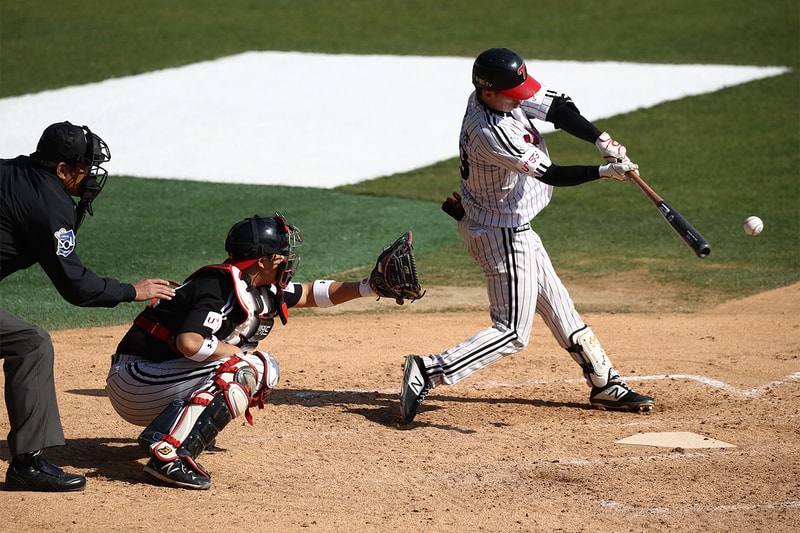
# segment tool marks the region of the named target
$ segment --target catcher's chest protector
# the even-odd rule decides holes
[[[234,288],[231,300],[237,305],[244,315],[244,319],[236,325],[228,336],[219,340],[227,343],[241,347],[246,344],[256,343],[268,335],[274,324],[274,318],[278,311],[276,287],[254,287],[249,280],[249,276],[245,275],[235,266],[224,264],[206,266],[193,273],[187,280],[208,269],[213,269],[225,271],[230,275]]]

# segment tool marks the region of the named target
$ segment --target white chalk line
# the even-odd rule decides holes
[[[633,513],[637,512],[641,513],[660,514],[687,512],[716,512],[755,511],[776,510],[800,508],[800,501],[793,501],[773,503],[757,504],[740,504],[712,505],[692,504],[664,507],[641,508],[634,505],[625,504],[611,500],[597,500],[598,505],[605,508],[628,513]]]
[[[768,390],[772,388],[800,380],[800,371],[790,374],[781,380],[776,380],[760,386],[749,389],[742,389],[710,377],[690,374],[668,374],[645,376],[628,376],[624,378],[626,382],[641,381],[672,380],[684,380],[695,381],[710,387],[726,391],[738,396],[747,397],[758,397]],[[512,382],[503,382],[491,380],[481,381],[471,385],[475,388],[497,388],[516,387],[532,385],[543,385],[569,383],[585,383],[584,379],[574,378],[573,379],[551,380],[527,380]],[[330,393],[343,394],[363,394],[367,393],[390,394],[399,394],[399,389],[366,390],[348,389],[333,389]],[[294,396],[301,397],[320,395],[319,391],[311,392],[297,391]],[[435,395],[430,397],[435,400]]]

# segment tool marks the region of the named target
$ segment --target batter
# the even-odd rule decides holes
[[[410,355],[406,357],[401,392],[401,414],[406,422],[412,422],[423,399],[435,387],[455,384],[497,360],[521,350],[529,343],[535,312],[540,315],[558,342],[580,366],[591,390],[590,403],[597,408],[625,411],[650,411],[654,405],[653,398],[634,392],[615,370],[593,331],[581,319],[568,292],[557,275],[539,236],[529,222],[550,203],[554,186],[572,186],[602,178],[630,181],[625,173],[639,169],[628,157],[626,148],[584,118],[569,96],[544,87],[527,73],[526,65],[518,54],[506,48],[492,48],[481,53],[474,62],[472,76],[475,91],[470,95],[460,134],[460,194],[456,193],[443,204],[443,209],[458,221],[458,229],[469,253],[481,267],[486,277],[492,325],[442,353],[425,356]],[[551,161],[544,139],[534,125],[533,120],[547,121],[576,137],[595,144],[608,163],[600,166],[592,165],[559,166]]]

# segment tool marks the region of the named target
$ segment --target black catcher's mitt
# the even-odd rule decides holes
[[[398,305],[403,305],[405,300],[416,300],[422,298],[426,292],[421,290],[416,264],[413,252],[412,233],[408,231],[402,235],[391,245],[382,252],[377,259],[376,264],[369,277],[369,285],[379,297],[393,298]]]

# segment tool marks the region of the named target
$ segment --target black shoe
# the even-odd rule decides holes
[[[164,462],[152,457],[144,468],[144,471],[156,478],[168,484],[188,489],[203,490],[211,488],[211,481],[208,472],[198,464],[193,462],[186,458],[179,457],[169,462]]]
[[[400,399],[401,415],[404,421],[408,423],[412,422],[416,415],[419,406],[433,387],[428,380],[425,370],[424,364],[420,356],[409,355],[405,358],[403,381],[401,385]]]
[[[648,412],[652,410],[655,404],[654,399],[651,397],[637,393],[630,388],[624,381],[619,378],[614,378],[604,387],[594,387],[590,395],[590,404],[595,407],[602,410],[607,410],[637,412]]]
[[[86,480],[84,476],[76,474],[68,474],[42,457],[42,449],[34,452],[18,455],[13,458],[6,475],[5,491],[24,491],[57,492],[80,491],[85,489]]]

